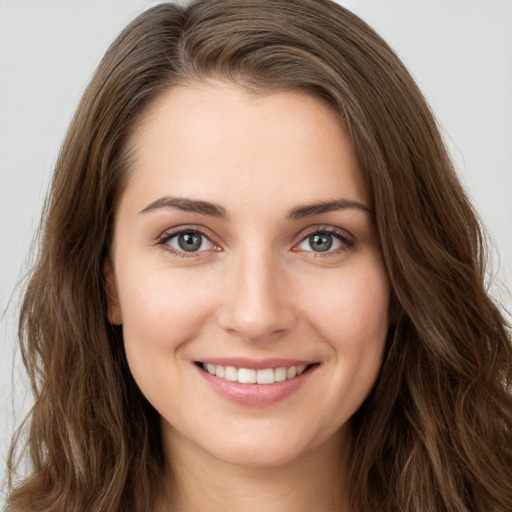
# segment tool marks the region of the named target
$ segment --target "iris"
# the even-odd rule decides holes
[[[324,252],[329,250],[332,246],[333,241],[332,239],[332,235],[326,234],[316,234],[309,237],[309,243],[312,249],[317,252]]]

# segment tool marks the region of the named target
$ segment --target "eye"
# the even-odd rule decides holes
[[[333,228],[323,229],[318,229],[308,235],[296,246],[296,250],[308,252],[321,253],[336,253],[353,246],[354,242],[346,235],[344,233]]]
[[[195,230],[184,230],[165,235],[160,241],[159,244],[168,246],[173,252],[180,253],[193,253],[206,251],[214,249],[216,247],[211,240],[199,231]]]

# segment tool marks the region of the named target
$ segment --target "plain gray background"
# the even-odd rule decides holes
[[[14,290],[27,268],[31,244],[53,166],[68,124],[82,91],[108,45],[129,20],[146,8],[157,3],[138,0],[0,0],[0,314],[0,465],[4,462],[10,437],[14,427],[30,404],[26,381],[20,369],[18,353],[15,364],[15,329],[18,295]],[[511,310],[512,263],[512,0],[346,0],[340,2],[364,18],[395,48],[419,83],[438,118],[461,178],[488,228],[496,247],[494,266],[493,294]]]

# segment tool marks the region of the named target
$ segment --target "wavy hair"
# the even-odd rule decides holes
[[[348,487],[354,512],[510,512],[512,508],[512,352],[509,327],[484,287],[485,260],[484,241],[480,224],[456,176],[432,114],[409,73],[388,45],[363,20],[329,0],[196,0],[185,6],[163,3],[148,10],[131,22],[110,47],[82,98],[61,149],[43,215],[39,255],[26,290],[20,316],[19,335],[23,356],[35,397],[34,405],[9,454],[9,511],[147,512],[162,481],[163,461],[158,414],[143,397],[130,374],[124,354],[121,331],[107,321],[107,303],[102,270],[112,234],[112,217],[130,167],[130,136],[151,101],[174,86],[220,78],[256,92],[299,90],[323,99],[332,106],[349,129],[368,182],[379,240],[393,295],[393,318],[384,362],[374,389],[351,421],[353,432]],[[29,476],[16,478],[16,468],[25,453],[32,467]]]

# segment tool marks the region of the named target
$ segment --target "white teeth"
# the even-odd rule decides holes
[[[272,369],[263,369],[257,371],[257,383],[260,384],[273,384],[275,381],[274,370]]]
[[[210,374],[222,379],[234,382],[238,381],[239,383],[248,384],[272,384],[276,382],[282,382],[300,375],[304,372],[307,366],[305,365],[286,367],[282,367],[274,369],[270,368],[257,370],[245,368],[238,368],[231,366],[216,365],[209,363],[203,363],[203,368]]]
[[[252,383],[256,383],[256,370],[252,369],[240,368],[239,370],[238,368],[237,378],[238,382],[248,384]]]
[[[286,380],[287,378],[287,369],[284,367],[280,367],[282,368],[277,368],[274,373],[275,373],[275,382],[281,382]]]
[[[287,379],[290,379],[295,377],[297,373],[297,367],[293,366],[287,369]]]
[[[233,382],[237,381],[238,373],[236,368],[231,366],[227,366],[226,368],[225,366],[225,374],[224,379],[229,381],[233,381]]]

